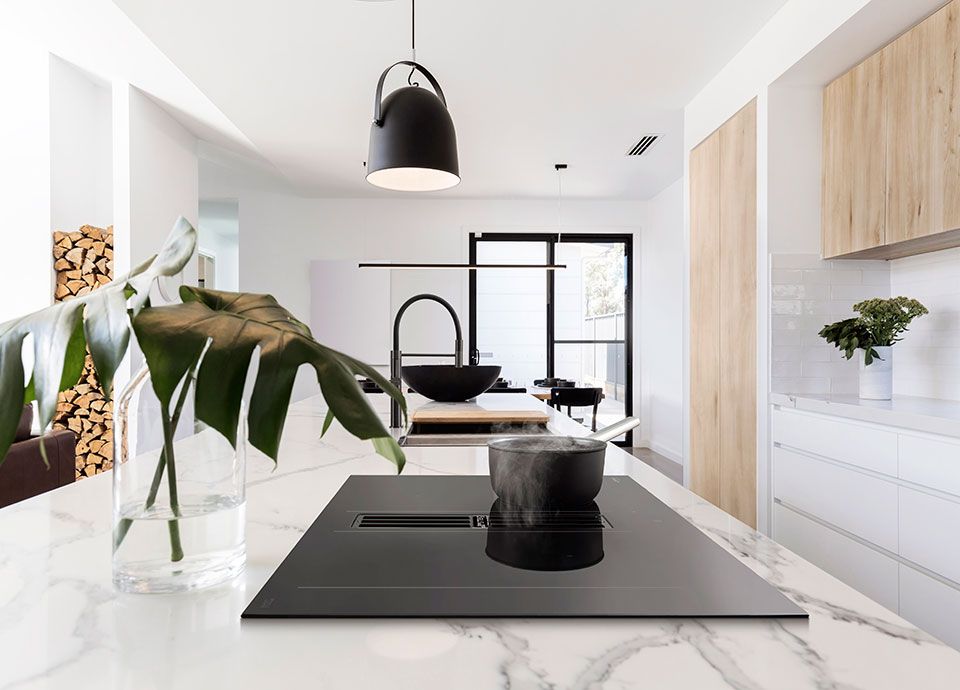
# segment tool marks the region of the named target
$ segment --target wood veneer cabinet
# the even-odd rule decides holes
[[[823,126],[822,212],[821,223],[823,256],[830,258],[884,245],[885,203],[885,108],[884,55],[881,51],[826,86],[823,95]]]
[[[756,526],[756,294],[756,101],[751,102],[697,147],[690,157],[691,278],[690,333],[691,372],[690,477],[692,490],[751,526]]]
[[[887,137],[886,142],[887,169],[886,186],[886,244],[916,239],[960,227],[960,75],[960,32],[957,27],[960,3],[952,2],[885,48],[883,54],[888,65],[888,96],[886,102]]]
[[[828,85],[823,92],[822,251],[824,257],[891,259],[960,245],[960,26],[960,0],[955,0]]]

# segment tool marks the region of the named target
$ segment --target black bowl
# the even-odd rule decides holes
[[[494,383],[501,373],[501,367],[497,365],[485,365],[456,367],[452,365],[419,365],[417,366],[403,366],[401,370],[402,379],[416,392],[432,400],[440,402],[463,402],[488,390]]]

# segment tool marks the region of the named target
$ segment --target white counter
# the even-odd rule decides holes
[[[390,474],[392,466],[335,426],[322,441],[318,439],[325,409],[320,399],[294,404],[285,429],[278,468],[257,452],[251,452],[248,470],[248,569],[233,585],[191,595],[120,595],[112,588],[110,565],[110,476],[100,475],[0,511],[0,688],[133,688],[137,690],[244,688],[559,688],[630,687],[707,689],[712,688],[955,688],[960,677],[960,654],[699,498],[616,447],[608,449],[606,473],[631,476],[810,613],[810,621],[658,619],[576,620],[351,620],[243,621],[239,614],[350,474]],[[485,448],[409,448],[406,474],[486,474]],[[560,415],[552,423],[558,431],[582,429]],[[377,409],[386,410],[386,396],[370,396]]]
[[[960,438],[960,401],[954,401],[908,396],[896,396],[890,401],[864,400],[852,395],[825,395],[770,393],[770,404],[812,412],[837,416],[907,429]]]

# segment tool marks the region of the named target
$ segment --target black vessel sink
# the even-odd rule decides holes
[[[501,374],[501,367],[497,365],[457,366],[451,365],[418,365],[401,367],[402,379],[416,392],[432,400],[440,402],[463,402],[488,390]]]

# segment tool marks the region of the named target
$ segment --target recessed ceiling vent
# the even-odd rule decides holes
[[[660,139],[661,135],[657,134],[644,135],[631,149],[629,149],[626,155],[631,156],[640,156],[644,154]]]

